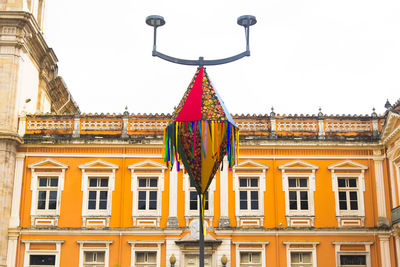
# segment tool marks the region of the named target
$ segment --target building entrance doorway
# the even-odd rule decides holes
[[[185,264],[183,265],[186,267],[199,267],[199,255],[197,254],[185,254],[184,259]],[[204,266],[207,267],[212,267],[212,255],[205,255],[204,262]]]

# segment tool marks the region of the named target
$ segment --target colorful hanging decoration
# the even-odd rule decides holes
[[[164,160],[170,169],[175,163],[178,170],[180,169],[180,162],[182,162],[192,181],[193,181],[200,198],[203,208],[205,200],[204,194],[208,188],[225,155],[227,155],[229,169],[236,165],[238,156],[238,149],[239,131],[226,107],[218,94],[213,87],[204,68],[199,67],[182,99],[172,115],[172,119],[165,129],[164,136],[164,144],[165,148]]]

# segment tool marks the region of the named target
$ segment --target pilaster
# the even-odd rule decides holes
[[[177,216],[177,183],[178,173],[175,166],[174,166],[170,172],[169,175],[169,216],[167,220],[167,227],[172,228],[178,228],[179,226],[179,222]]]
[[[229,210],[229,205],[228,200],[229,202],[228,193],[228,162],[226,157],[224,157],[223,162],[223,163],[225,167],[221,172],[220,170],[220,215],[219,222],[218,224],[220,228],[226,228],[230,227]]]
[[[387,218],[386,210],[385,191],[384,181],[383,170],[383,157],[379,158],[375,158],[374,161],[375,176],[376,186],[377,201],[378,215],[378,226],[389,226],[389,222]],[[379,150],[375,150],[374,153],[377,156],[381,156],[381,151]]]
[[[390,247],[389,244],[390,235],[381,235],[377,236],[379,237],[381,261],[381,267],[391,267]]]

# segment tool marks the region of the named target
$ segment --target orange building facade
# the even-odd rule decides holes
[[[223,266],[220,259],[227,258],[227,266],[321,266],[399,266],[400,246],[398,230],[400,194],[400,102],[388,108],[384,116],[329,116],[322,114],[307,116],[280,116],[272,112],[267,115],[239,115],[233,116],[240,129],[239,163],[230,172],[226,164],[216,175],[209,189],[206,201],[206,266]],[[198,266],[198,199],[186,172],[166,168],[163,159],[163,129],[170,115],[143,115],[126,113],[119,115],[54,115],[26,115],[19,118],[19,133],[24,141],[17,149],[7,256],[9,266],[25,267],[30,266],[171,266],[170,258],[176,259],[175,266]]]

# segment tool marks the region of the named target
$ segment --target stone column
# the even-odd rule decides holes
[[[18,238],[19,234],[17,230],[13,231],[10,231],[8,235],[8,243],[7,262],[7,267],[15,267],[16,261],[17,246],[18,242]]]
[[[230,227],[229,211],[229,207],[228,200],[229,202],[228,193],[228,161],[226,157],[224,157],[223,162],[224,167],[222,171],[220,171],[220,213],[219,224],[218,224],[220,228],[226,228]]]
[[[170,228],[178,228],[179,226],[179,222],[177,216],[177,189],[178,185],[177,181],[178,173],[175,165],[170,172],[169,175],[169,216],[167,220],[167,227]]]
[[[391,267],[390,247],[389,244],[390,235],[381,235],[377,236],[379,237],[381,260],[381,267]]]
[[[6,266],[6,260],[8,241],[8,231],[10,215],[11,207],[11,203],[13,188],[14,173],[15,167],[16,150],[17,142],[10,140],[4,139],[0,139],[0,266]]]
[[[378,158],[380,159],[374,159],[375,178],[376,184],[377,203],[378,213],[378,227],[385,226],[389,227],[390,224],[386,214],[385,188],[384,184],[383,165],[383,158]],[[379,155],[382,153],[378,150],[374,152],[375,155]]]

